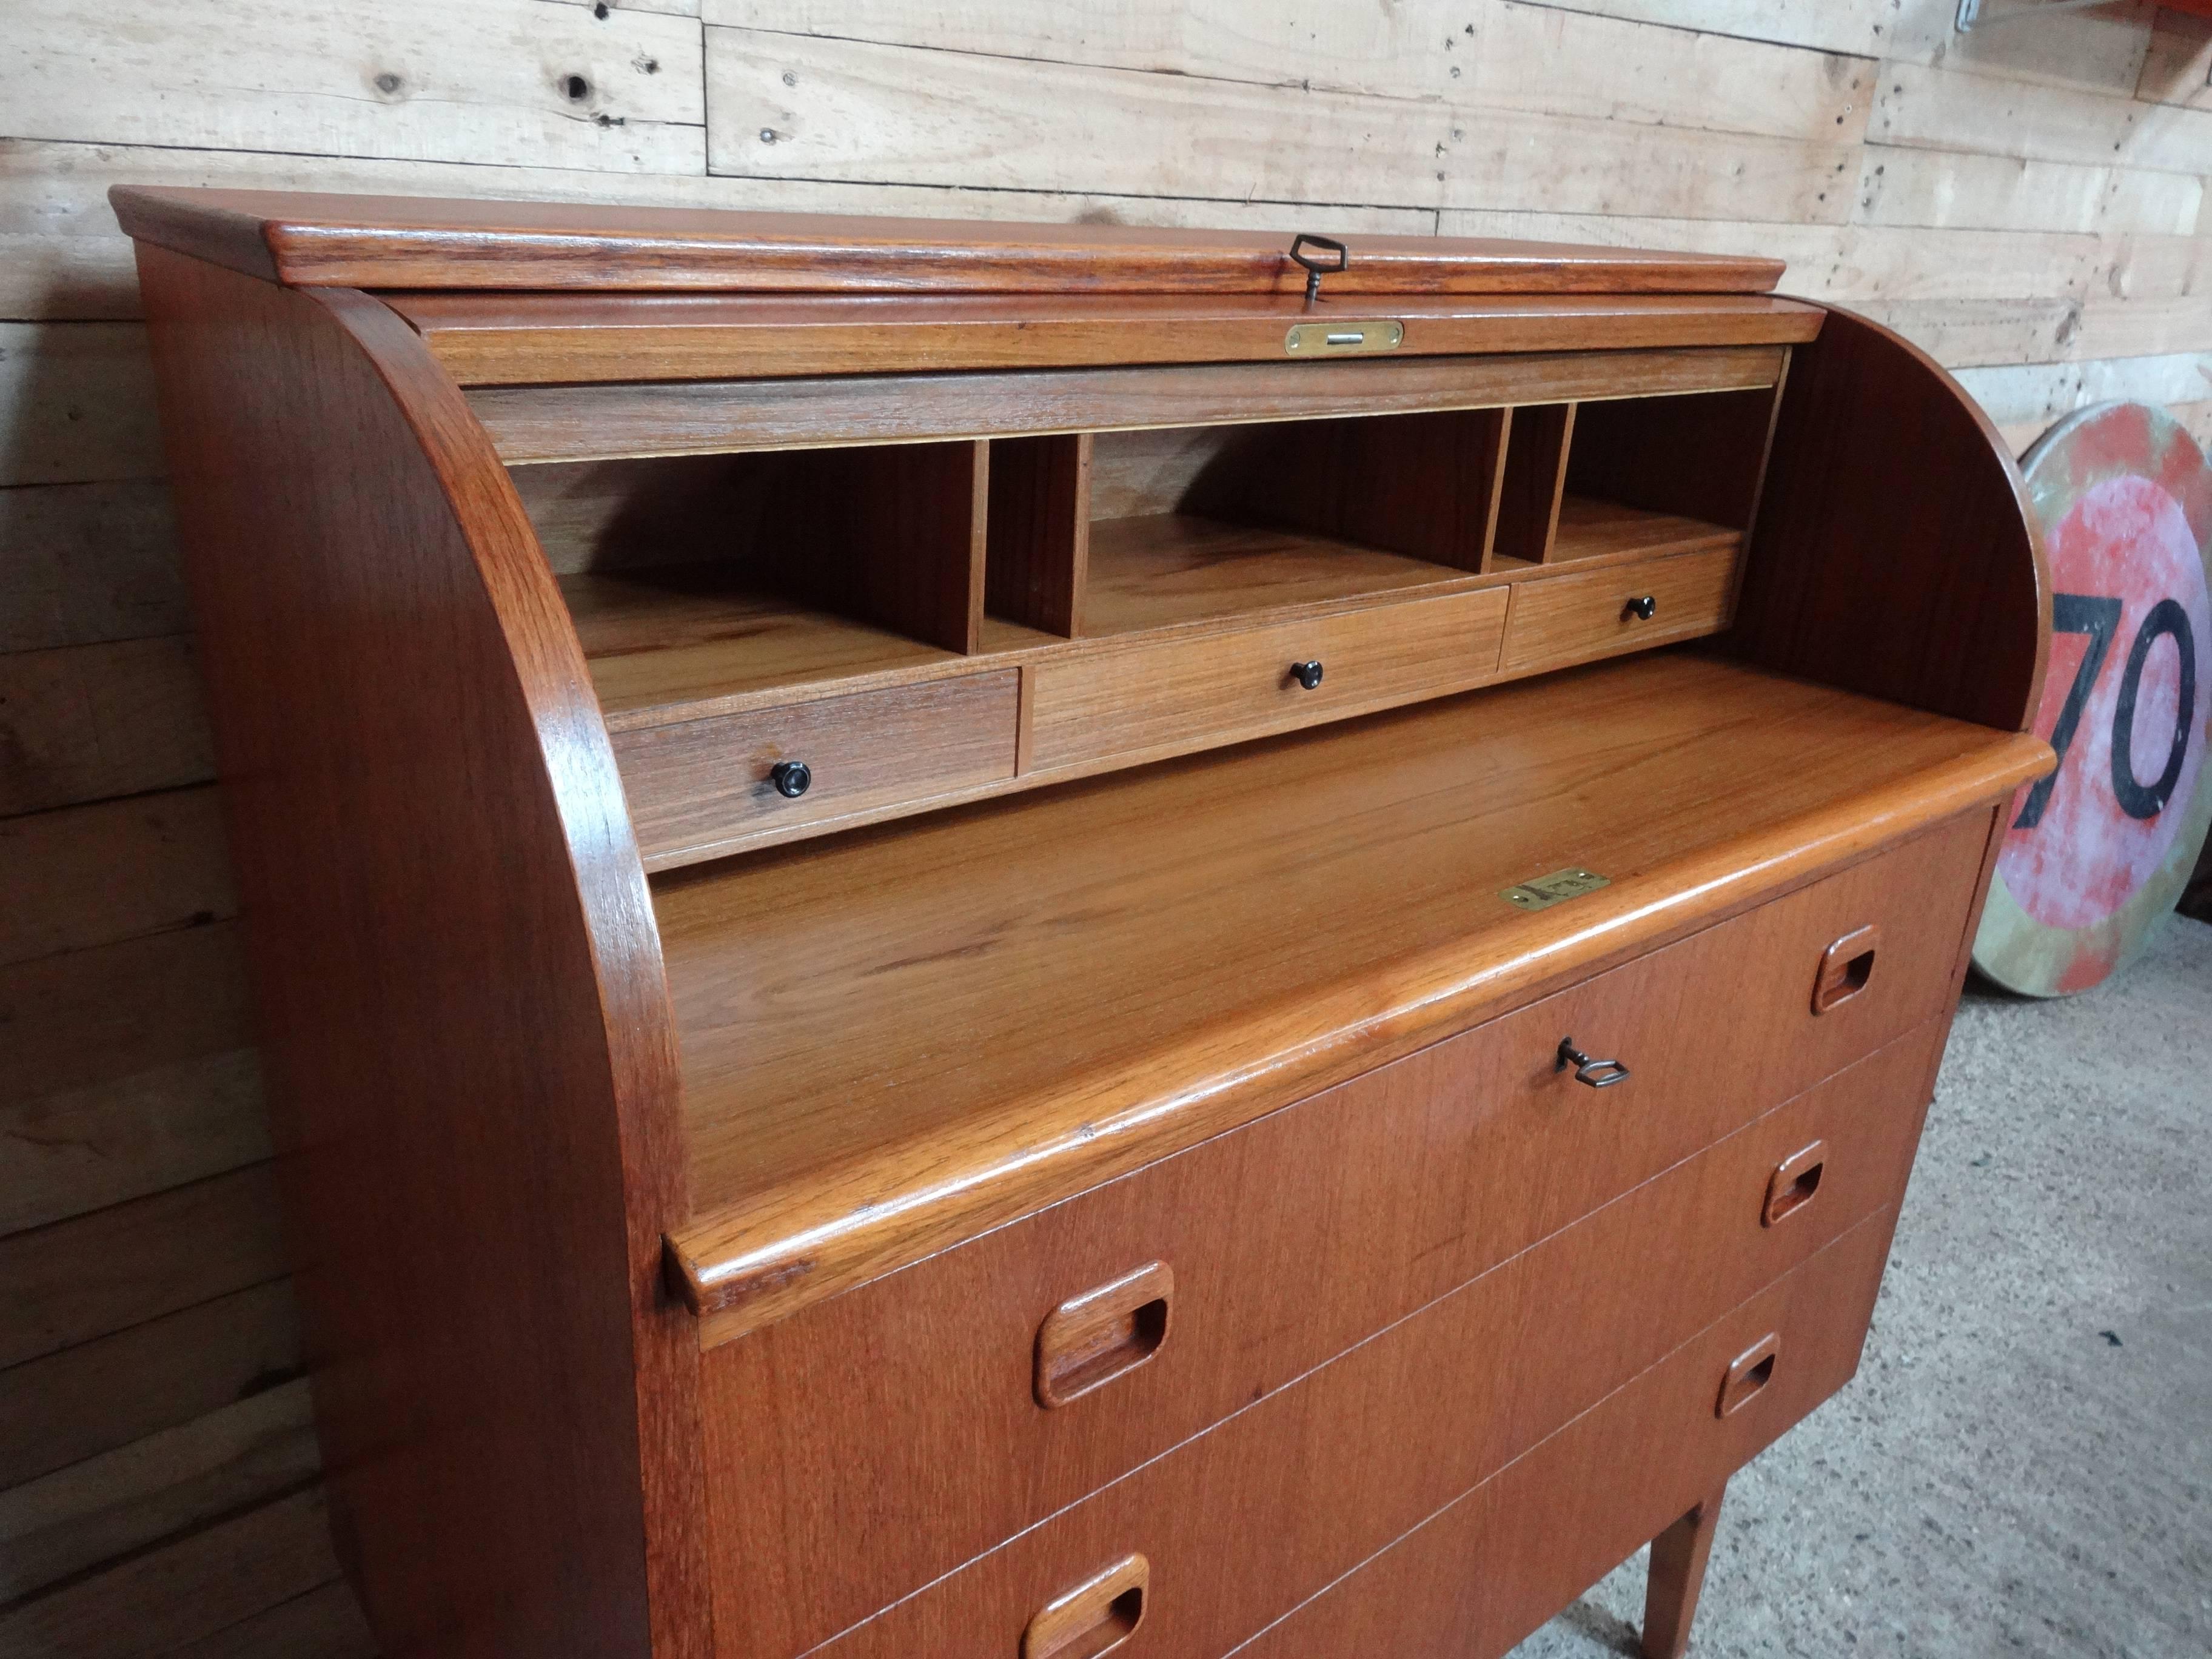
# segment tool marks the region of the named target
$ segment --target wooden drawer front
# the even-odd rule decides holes
[[[1751,1451],[1847,1378],[1856,1364],[1895,1213],[1887,1202],[1853,1218],[1842,1206],[1795,1236],[1756,1220],[1768,1169],[1800,1137],[1857,1136],[1834,1160],[1838,1179],[1863,1156],[1870,1188],[1893,1182],[1917,1113],[1891,1113],[1881,1129],[1858,1124],[1863,1103],[1836,1099],[1741,1134],[1622,1199],[851,1631],[828,1650],[840,1659],[946,1653],[1014,1653],[1031,1615],[1110,1563],[1139,1554],[1151,1567],[1143,1630],[1130,1655],[1218,1655],[1284,1614],[1688,1342],[1695,1389],[1685,1389],[1662,1432]],[[1715,1416],[1729,1362],[1768,1334],[1780,1339],[1772,1373],[1725,1419]],[[1742,1331],[1726,1316],[1801,1264],[1818,1259],[1789,1284],[1760,1329]],[[1620,1472],[1600,1466],[1583,1478],[1610,1487]],[[1633,1468],[1642,1448],[1621,1446],[1624,1466]],[[1698,1338],[1718,1320],[1725,1336]]]
[[[1035,668],[1028,767],[1039,770],[1078,764],[1100,757],[1179,750],[1283,731],[1481,685],[1495,678],[1507,606],[1505,592],[1493,589],[1412,601],[1293,623],[1126,649]],[[1316,660],[1323,665],[1321,683],[1309,691],[1292,677],[1291,665]]]
[[[780,1656],[804,1650],[1300,1375],[1580,1214],[1575,1171],[1617,1190],[1697,1152],[1718,1118],[1756,1115],[1732,1099],[1672,1133],[1621,1090],[1510,1096],[1493,1109],[1481,1093],[1498,1074],[1462,1038],[713,1351],[703,1362],[709,1497],[718,1559],[717,1622],[743,1653]],[[1733,1273],[1745,1293],[1849,1215],[1885,1200],[1902,1185],[1945,1025],[1938,1017],[1739,1135],[1726,1159],[1707,1155]],[[1154,1356],[1062,1408],[1038,1405],[1034,1357],[1041,1329],[1060,1304],[1157,1261],[1172,1273],[1164,1338]],[[1775,1170],[1822,1138],[1831,1145],[1813,1200],[1771,1227],[1760,1224]],[[1588,1302],[1592,1327],[1607,1322],[1601,1299]]]
[[[725,1584],[720,1617],[769,1655],[817,1642],[1310,1368],[1947,1009],[1990,816],[1976,813],[1739,917],[1275,1115],[708,1352],[702,1361],[710,1503],[726,1558],[751,1561],[742,1589]],[[1176,1274],[1171,1334],[1157,1358],[1061,1411],[1033,1401],[1034,1340],[1049,1310],[1158,1259]],[[1869,925],[1884,939],[1863,989],[1822,1016],[1810,1008],[1829,945]],[[1565,1036],[1632,1067],[1628,1082],[1601,1091],[1580,1087],[1556,1069],[1557,1044]],[[1933,1066],[1933,1032],[1901,1075]]]
[[[1018,673],[1008,671],[799,703],[615,734],[614,748],[641,849],[647,857],[750,842],[888,805],[917,801],[1012,776],[1018,713]],[[770,775],[778,763],[803,763],[811,772],[806,792],[793,799],[781,793]]]
[[[1719,549],[1663,557],[1578,574],[1524,581],[1515,586],[1500,672],[1510,675],[1542,671],[1717,632],[1727,624],[1739,550]],[[1646,620],[1632,609],[1632,603],[1650,599],[1653,614]]]
[[[1241,1659],[1316,1659],[1318,1656],[1392,1655],[1392,1659],[1497,1659],[1550,1620],[1847,1381],[1855,1368],[1892,1229],[1887,1215],[1877,1216],[1583,1414],[1239,1650]],[[1771,1334],[1779,1338],[1773,1381],[1759,1401],[1723,1419],[1715,1411],[1716,1384],[1725,1365]],[[1168,1650],[1131,1645],[1132,1659]]]

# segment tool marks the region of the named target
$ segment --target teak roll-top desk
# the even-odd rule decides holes
[[[340,1552],[387,1653],[736,1659],[1498,1655],[1654,1539],[1644,1647],[1681,1653],[1727,1477],[1853,1374],[2011,793],[2051,763],[2031,735],[2049,636],[2045,571],[2014,466],[1979,411],[1916,349],[1851,314],[1772,296],[1773,261],[1442,240],[1267,236],[123,189],[113,198],[137,250],[245,905]]]

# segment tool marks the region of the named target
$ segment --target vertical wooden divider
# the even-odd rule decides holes
[[[988,526],[983,585],[986,606],[994,616],[1064,638],[1080,636],[1088,565],[1092,435],[1079,434],[992,441],[988,469]]]
[[[1511,412],[1510,436],[1501,483],[1492,562],[1504,557],[1537,564],[1549,556],[1564,489],[1577,405],[1571,403],[1521,407]]]

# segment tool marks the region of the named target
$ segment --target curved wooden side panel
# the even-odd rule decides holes
[[[143,245],[138,252],[252,953],[340,1547],[387,1653],[703,1655],[705,1551],[696,1470],[696,1345],[688,1315],[662,1304],[659,1239],[684,1212],[675,1051],[656,927],[611,756],[574,637],[510,483],[459,395],[416,336],[380,303],[347,289],[306,295]]]
[[[1988,417],[1937,363],[1899,335],[1846,311],[1832,308],[1818,339],[1794,349],[1735,624],[1717,648],[1764,667],[2004,730],[2027,730],[2036,711],[2050,646],[2050,571],[2016,465]]]

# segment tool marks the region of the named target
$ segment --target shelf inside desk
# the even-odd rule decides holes
[[[1651,511],[1615,501],[1568,493],[1563,496],[1547,563],[1559,564],[1615,556],[1637,556],[1739,547],[1744,539],[1742,531],[1682,515]]]
[[[1242,619],[1349,599],[1469,585],[1467,571],[1315,533],[1234,524],[1188,514],[1161,514],[1097,521],[1091,526],[1086,635],[1098,637],[1229,618]]]
[[[559,580],[611,729],[664,723],[672,711],[763,693],[799,692],[825,681],[842,681],[958,661],[958,654],[924,644],[893,631],[749,586],[726,568],[708,564],[572,574]]]
[[[659,878],[653,889],[681,1048],[694,1220],[674,1242],[695,1287],[774,1273],[826,1282],[831,1237],[868,1233],[874,1268],[1119,1173],[1324,1085],[1331,1047],[1417,1046],[1540,992],[1545,981],[1699,926],[1777,881],[1793,860],[1834,860],[1878,799],[1896,834],[1990,798],[2031,772],[2040,747],[2021,738],[1703,657],[1672,652],[1644,655]],[[1500,890],[1573,865],[1607,876],[1610,887],[1534,914],[1503,901]]]

